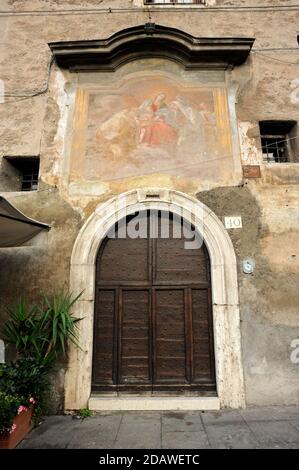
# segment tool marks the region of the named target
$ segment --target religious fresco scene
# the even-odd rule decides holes
[[[111,180],[163,172],[175,175],[179,172],[182,177],[215,177],[218,173],[233,171],[229,121],[225,91],[219,88],[210,89],[193,86],[183,86],[179,83],[166,77],[146,76],[128,80],[119,88],[89,90],[87,114],[86,120],[84,170],[86,180],[96,179]]]

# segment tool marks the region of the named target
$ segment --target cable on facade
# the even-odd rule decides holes
[[[253,49],[252,53],[257,53],[261,56],[269,59],[270,60],[275,61],[280,63],[297,67],[299,67],[299,63],[291,62],[282,60],[275,57],[270,56],[261,52],[254,50]],[[299,47],[297,51],[299,54]]]
[[[16,15],[21,16],[33,16],[56,15],[76,15],[106,13],[134,13],[147,11],[150,6],[150,11],[155,13],[176,12],[186,12],[186,10],[200,13],[212,11],[214,12],[223,11],[281,11],[293,11],[299,9],[299,3],[286,5],[263,5],[241,6],[234,6],[230,5],[226,6],[210,6],[194,7],[188,5],[188,8],[184,7],[174,7],[169,4],[163,5],[166,9],[155,7],[146,3],[142,7],[124,8],[113,8],[109,7],[103,8],[70,9],[48,10],[17,10],[13,11],[5,10],[0,11],[0,15],[8,16],[12,16]]]
[[[222,155],[221,157],[213,158],[210,159],[206,161],[200,161],[195,163],[189,164],[185,164],[177,166],[175,166],[163,169],[163,172],[165,172],[173,170],[178,170],[184,168],[191,168],[198,166],[202,166],[206,163],[211,164],[209,163],[229,158],[233,156],[239,156],[241,159],[243,155],[247,155],[251,153],[250,152],[246,152],[244,151],[236,154]],[[291,140],[297,139],[299,137],[291,137],[293,138],[288,138],[280,141],[276,143],[282,143],[287,142]],[[157,173],[157,171],[149,171],[151,172],[146,172],[139,176],[145,176]],[[109,181],[114,181],[123,179],[123,177],[119,177],[115,178],[109,178]],[[255,147],[256,150],[261,150],[265,147]]]
[[[191,164],[185,164],[177,166],[170,167],[163,169],[163,172],[174,170],[178,170],[184,168],[193,168],[200,165],[204,165],[205,163],[209,163],[225,159],[234,156],[238,156],[242,159],[242,156],[250,154],[251,153],[247,151],[243,151],[236,154],[223,155],[220,157],[210,159],[205,162],[202,161]],[[55,187],[48,188],[44,190],[37,190],[37,194],[42,192],[49,191],[53,191],[58,189],[56,185]],[[284,139],[276,143],[284,143],[298,138],[297,136],[285,139]],[[157,173],[157,170],[153,171],[142,173],[142,176],[145,176]],[[123,177],[119,177],[115,178],[109,178],[109,181],[114,181],[123,179]],[[255,147],[255,150],[261,150],[266,146],[261,146],[259,147]],[[24,197],[24,193],[16,195],[12,197]],[[33,190],[30,194],[34,194]]]
[[[12,98],[12,101],[5,101],[0,104],[13,103],[21,101],[35,97],[44,94],[48,91],[49,87],[49,82],[51,67],[54,62],[53,56],[50,61],[48,66],[48,70],[47,79],[45,87],[38,91],[29,92],[23,91],[17,92],[11,91],[13,92],[5,92],[4,95],[5,98]],[[299,67],[299,63],[296,63],[282,60],[265,54],[259,50],[255,49],[256,50],[252,50],[252,53],[257,54],[270,60],[276,61],[284,64]],[[284,52],[290,51],[290,48],[282,49],[271,49],[262,49],[264,50]],[[293,48],[291,50],[297,51],[297,49]],[[21,99],[14,99],[19,98]],[[299,47],[298,50],[299,53]]]

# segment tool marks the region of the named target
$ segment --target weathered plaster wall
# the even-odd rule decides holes
[[[15,305],[17,299],[24,298],[28,305],[37,301],[43,294],[52,295],[53,291],[57,292],[63,287],[69,287],[69,269],[71,253],[74,242],[81,224],[81,219],[71,206],[60,197],[57,190],[49,188],[51,190],[38,193],[33,192],[20,196],[20,193],[10,193],[9,200],[23,212],[38,220],[42,220],[50,225],[51,229],[47,235],[47,239],[39,246],[25,246],[17,248],[0,248],[0,270],[1,302],[0,325],[6,320],[7,314],[5,307]],[[63,395],[65,362],[62,362],[53,374],[53,386],[51,390],[51,398],[48,405],[48,412],[53,413],[63,410]],[[6,353],[7,361],[14,357],[12,349],[8,347]]]
[[[238,269],[243,359],[247,404],[257,404],[296,403],[299,397],[298,380],[298,367],[290,361],[292,339],[297,337],[299,299],[298,294],[298,239],[299,235],[298,224],[298,188],[290,185],[283,188],[276,186],[267,187],[263,184],[250,183],[236,188],[219,188],[206,192],[197,193],[197,197],[211,208],[220,218],[236,214],[242,214],[243,229],[230,230],[230,235],[234,245],[239,263]],[[248,258],[252,259],[256,262],[255,272],[251,275],[243,273],[241,261]]]
[[[209,206],[220,218],[226,215],[242,215],[244,229],[230,231],[239,262],[248,257],[255,259],[256,267],[253,275],[244,275],[239,269],[239,281],[242,327],[242,342],[247,404],[299,403],[298,366],[290,362],[290,342],[298,336],[298,282],[299,278],[298,251],[299,218],[298,195],[299,170],[296,164],[262,167],[262,179],[233,182],[226,181],[208,185],[175,185],[166,173],[155,176],[154,184],[147,178],[140,177],[94,187],[89,186],[79,194],[66,187],[68,169],[65,163],[68,150],[65,137],[69,122],[69,112],[75,97],[73,77],[50,64],[51,58],[48,42],[55,41],[104,38],[121,29],[145,23],[149,20],[148,12],[137,7],[137,1],[80,1],[0,0],[0,79],[4,81],[7,96],[0,106],[0,157],[18,155],[41,155],[40,192],[29,194],[6,192],[9,186],[5,173],[5,162],[1,164],[0,190],[9,200],[28,215],[51,225],[47,247],[24,247],[16,249],[0,250],[0,288],[2,306],[23,294],[32,301],[43,289],[46,293],[68,282],[70,254],[79,228],[100,202],[129,189],[147,186],[170,187],[194,195]],[[237,6],[253,6],[249,0],[209,2],[217,7],[226,6],[228,10],[205,10],[201,7],[196,11],[156,8],[151,14],[151,21],[168,26],[182,29],[196,36],[209,37],[243,36],[256,38],[254,50],[246,64],[231,72],[230,81],[236,92],[236,109],[240,134],[240,161],[244,164],[262,164],[258,121],[268,119],[299,119],[298,46],[297,42],[299,10],[239,10]],[[263,0],[262,5],[285,7],[290,2]],[[91,9],[83,15],[71,11],[54,14],[56,10],[69,10],[78,8]]]

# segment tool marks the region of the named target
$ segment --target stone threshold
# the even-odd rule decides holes
[[[89,402],[89,409],[93,411],[194,411],[214,411],[220,409],[220,401],[218,397],[174,397],[170,396],[152,397],[143,397],[123,395],[116,397],[111,397],[95,395],[91,395]]]

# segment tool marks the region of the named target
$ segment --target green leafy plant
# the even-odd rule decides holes
[[[80,319],[73,316],[71,310],[74,304],[82,294],[75,296],[63,290],[58,293],[54,293],[51,297],[44,295],[38,304],[29,308],[22,299],[14,308],[7,308],[9,317],[3,328],[2,337],[6,342],[15,346],[17,353],[17,359],[13,363],[0,365],[0,421],[1,425],[0,432],[9,430],[19,406],[29,406],[34,403],[34,415],[37,420],[41,415],[46,401],[49,388],[48,374],[57,359],[66,355],[68,340],[80,348],[78,324]],[[5,420],[2,416],[8,416]]]
[[[13,344],[16,348],[19,357],[28,357],[35,358],[36,362],[50,367],[58,357],[66,354],[66,349],[67,341],[69,340],[79,347],[78,336],[78,328],[77,323],[81,320],[71,315],[71,310],[74,304],[82,294],[75,296],[62,290],[58,293],[54,293],[51,297],[44,295],[40,303],[32,308],[27,307],[23,300],[19,302],[15,308],[8,308],[9,319],[5,324],[2,333],[3,339],[8,343]]]
[[[0,433],[13,432],[12,426],[14,418],[17,414],[20,407],[28,405],[28,403],[21,397],[13,395],[8,395],[0,391]]]
[[[47,378],[47,373],[48,369],[43,365],[37,364],[34,358],[21,358],[10,364],[0,364],[0,393],[9,396],[23,397],[22,398],[23,403],[31,399],[35,402],[34,413],[34,418],[37,420],[40,416],[45,405],[46,399],[46,392],[49,387],[49,382]]]
[[[82,418],[80,419],[84,419],[92,416],[92,411],[87,408],[83,409],[80,409],[79,412],[79,416]]]
[[[28,308],[23,299],[13,308],[9,307],[6,308],[9,318],[10,319],[6,322],[2,331],[2,336],[7,343],[13,344],[20,355],[29,356],[34,356],[34,350],[38,348],[40,338],[38,337],[40,333],[39,331],[37,314],[38,310],[37,306],[30,308]]]

